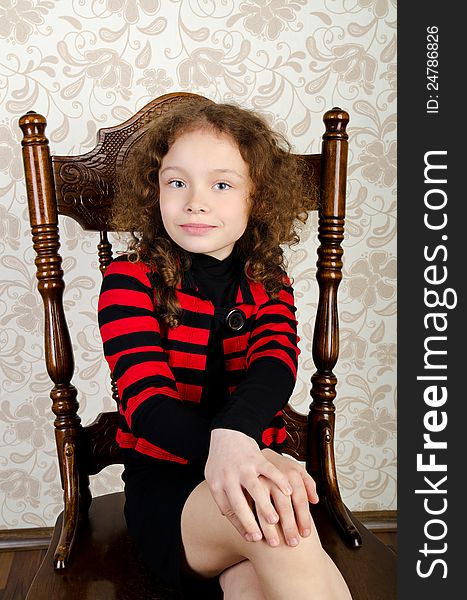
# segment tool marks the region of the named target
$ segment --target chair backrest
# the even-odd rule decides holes
[[[112,247],[108,237],[110,212],[114,195],[117,170],[153,120],[163,113],[174,103],[194,98],[207,99],[188,93],[174,93],[162,96],[152,101],[121,125],[99,130],[96,148],[80,156],[51,156],[45,132],[47,119],[33,111],[20,118],[26,186],[33,244],[37,255],[36,261],[38,288],[43,300],[45,313],[45,354],[47,370],[53,383],[51,395],[60,468],[65,498],[65,519],[76,520],[78,510],[87,509],[91,500],[88,475],[96,473],[109,464],[121,462],[115,435],[117,425],[116,412],[101,414],[92,425],[83,427],[78,416],[78,393],[71,381],[74,369],[73,353],[62,301],[64,286],[61,264],[58,214],[73,217],[83,229],[101,232],[97,248],[99,267],[102,274],[112,259]],[[314,330],[313,355],[316,371],[312,378],[311,396],[313,400],[308,415],[299,414],[289,406],[286,410],[287,438],[287,453],[306,463],[308,469],[318,482],[320,492],[334,504],[346,531],[352,528],[341,502],[337,482],[333,448],[334,430],[334,404],[336,380],[333,370],[338,357],[339,339],[337,304],[337,290],[341,277],[346,185],[348,113],[338,108],[333,108],[324,114],[325,129],[321,154],[306,155],[310,184],[319,190],[319,244],[316,275],[319,286],[319,300]],[[112,385],[113,397],[117,399],[116,387]]]

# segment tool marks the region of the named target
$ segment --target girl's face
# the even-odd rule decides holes
[[[248,165],[243,159],[236,143],[230,136],[207,129],[199,129],[182,135],[176,139],[163,159],[159,171],[160,207],[163,224],[171,239],[186,251],[206,254],[221,260],[229,256],[233,249],[235,243],[243,234],[247,226],[249,213],[249,198],[251,187]]]

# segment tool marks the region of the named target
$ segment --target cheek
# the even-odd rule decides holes
[[[161,202],[160,207],[160,212],[162,224],[164,228],[167,232],[171,231],[171,224],[173,220],[167,207],[167,205],[163,205]]]
[[[247,208],[243,211],[242,211],[235,216],[235,219],[238,225],[237,226],[237,232],[239,236],[243,235],[248,225],[249,219],[249,211]]]
[[[160,194],[159,197],[159,206],[161,215],[163,220],[169,216],[170,216],[173,211],[172,207],[173,203],[169,202],[165,195],[166,194]]]
[[[161,201],[159,201],[159,208],[161,217],[163,222],[165,222],[165,219],[166,211],[164,203]]]

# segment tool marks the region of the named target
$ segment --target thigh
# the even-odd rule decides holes
[[[227,568],[242,561],[246,558],[243,548],[246,542],[226,517],[222,515],[212,496],[206,481],[203,481],[192,491],[185,503],[181,518],[181,531],[183,547],[188,570],[204,577],[215,577]]]
[[[169,584],[178,587],[182,573],[180,568],[183,564],[183,549],[180,526],[181,514],[186,500],[192,491],[203,478],[203,474],[186,465],[137,456],[124,472],[125,490],[125,515],[129,531],[141,556],[155,574]]]
[[[288,546],[279,530],[280,544],[276,547],[271,547],[263,540],[256,542],[246,542],[226,517],[222,516],[212,496],[205,480],[195,488],[187,499],[182,512],[181,523],[182,541],[189,573],[208,578],[215,577],[227,569],[247,559],[252,563],[257,576],[259,587],[268,598],[309,598],[309,590],[313,589],[316,597],[328,600],[352,600],[340,572],[322,548],[316,529],[313,525],[311,535],[301,539],[298,546]]]

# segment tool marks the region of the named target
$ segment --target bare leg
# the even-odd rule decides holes
[[[206,482],[202,482],[190,495],[183,510],[181,522],[183,543],[188,565],[195,573],[205,577],[213,577],[247,559],[251,562],[266,600],[344,600],[351,600],[351,595],[340,572],[321,546],[317,533],[314,527],[310,536],[301,540],[298,546],[289,547],[281,536],[279,547],[272,548],[265,542],[247,542],[220,512],[212,497]]]
[[[261,586],[251,561],[245,560],[222,572],[219,578],[222,589],[224,593],[224,600],[266,600],[261,588]]]

